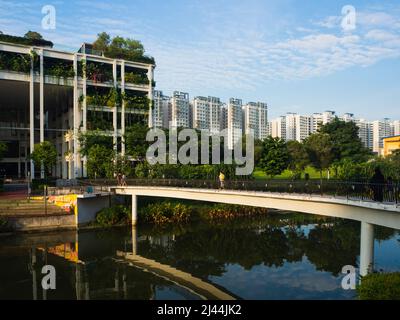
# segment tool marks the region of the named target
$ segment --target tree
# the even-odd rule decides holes
[[[137,123],[127,128],[125,135],[125,140],[127,152],[128,154],[137,159],[144,159],[146,155],[146,152],[150,144],[146,141],[146,137],[148,130],[147,125]]]
[[[294,177],[301,177],[301,173],[304,172],[305,169],[309,162],[308,154],[304,144],[301,143],[295,140],[293,141],[288,141],[287,143],[287,147],[289,155],[289,160],[288,169],[292,171]]]
[[[93,49],[97,50],[102,51],[105,56],[111,58],[124,59],[134,61],[144,62],[149,63],[154,63],[154,59],[152,57],[148,57],[144,55],[145,50],[143,46],[140,41],[128,38],[124,38],[119,36],[112,38],[105,32],[101,32],[103,33],[98,34],[98,37],[93,44]]]
[[[288,165],[289,157],[287,146],[284,140],[279,138],[267,137],[263,142],[263,151],[259,162],[259,166],[267,175],[271,176],[271,178],[282,173],[286,169]]]
[[[2,160],[7,151],[7,145],[5,143],[1,142],[0,143],[0,160]]]
[[[87,169],[89,177],[94,178],[103,178],[107,177],[112,178],[114,174],[113,167],[113,161],[114,153],[113,149],[108,148],[102,145],[95,145],[90,148],[88,152],[87,163]]]
[[[113,142],[112,137],[104,135],[100,130],[95,130],[93,131],[89,131],[85,133],[81,133],[78,138],[80,143],[80,152],[82,156],[87,156],[91,148],[96,145],[105,147],[108,149],[112,150],[113,148]]]
[[[43,38],[41,34],[37,32],[33,31],[28,31],[24,36],[25,38],[35,40],[43,40]]]
[[[321,133],[317,133],[309,136],[305,141],[305,147],[307,151],[310,162],[313,167],[320,172],[320,176],[322,180],[322,171],[328,169],[332,163],[334,159],[333,148],[333,144],[328,134]]]
[[[105,32],[103,32],[98,34],[98,38],[96,40],[93,44],[93,49],[98,50],[103,52],[107,52],[106,51],[111,41],[111,39],[109,35]]]
[[[358,135],[359,128],[357,126],[353,121],[347,122],[341,120],[336,117],[334,120],[320,127],[319,133],[328,134],[332,142],[333,146],[334,162],[339,162],[346,159],[350,160],[354,162],[359,163],[367,161],[371,153],[367,148],[365,148],[361,140]]]
[[[46,178],[50,172],[52,167],[56,164],[57,160],[57,151],[54,145],[48,141],[44,141],[44,142],[37,144],[35,144],[34,149],[35,150],[31,153],[31,157],[35,165],[35,166],[39,167],[43,164],[45,176]]]

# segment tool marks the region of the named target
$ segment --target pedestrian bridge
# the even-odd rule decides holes
[[[381,203],[368,200],[353,200],[342,197],[324,196],[312,194],[298,194],[252,191],[225,190],[213,189],[170,187],[140,186],[119,186],[110,188],[115,194],[132,196],[132,214],[133,222],[136,222],[137,218],[136,206],[137,196],[148,196],[183,199],[242,205],[274,209],[298,212],[355,220],[372,224],[396,229],[400,229],[400,205],[393,203]]]
[[[365,275],[372,271],[374,260],[374,225],[382,226],[400,230],[400,208],[398,204],[394,203],[380,203],[368,200],[352,200],[345,197],[324,196],[309,194],[277,193],[273,192],[226,190],[195,188],[155,186],[116,186],[109,189],[118,195],[127,195],[132,197],[132,222],[134,226],[137,221],[137,196],[143,196],[173,198],[250,206],[306,213],[360,221],[361,225],[360,264],[360,276]]]

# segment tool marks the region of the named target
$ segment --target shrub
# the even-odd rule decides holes
[[[120,205],[119,205],[114,206],[109,208],[105,208],[99,211],[96,216],[96,223],[101,226],[106,227],[107,227],[123,223],[128,224],[130,223],[131,215],[131,210],[128,208],[124,206]]]
[[[396,272],[394,273],[373,273],[366,276],[362,278],[361,284],[357,288],[357,292],[359,299],[364,300],[400,300],[400,272]]]
[[[190,207],[183,204],[177,204],[166,202],[162,202],[148,205],[148,206],[141,210],[140,214],[143,220],[150,223],[160,224],[173,223],[177,223],[188,222],[190,218],[192,211]]]

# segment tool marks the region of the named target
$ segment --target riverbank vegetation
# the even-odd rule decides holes
[[[130,208],[122,205],[114,205],[114,206],[107,208],[101,210],[97,213],[95,222],[98,226],[105,227],[109,227],[117,225],[125,225],[131,223],[131,212]]]
[[[400,272],[396,272],[392,273],[372,273],[362,278],[361,284],[357,288],[357,294],[359,299],[364,300],[400,300]]]

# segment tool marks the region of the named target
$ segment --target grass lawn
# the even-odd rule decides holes
[[[309,173],[310,179],[319,179],[321,174],[312,167],[307,167],[305,171],[305,173]],[[257,168],[256,168],[253,173],[253,177],[258,180],[267,179],[271,178],[270,177],[266,177],[268,176],[261,170]],[[289,170],[285,170],[281,175],[273,177],[275,178],[273,179],[291,179],[292,177],[292,172]],[[323,173],[323,178],[327,178],[327,174],[325,170]],[[304,178],[304,174],[303,172],[302,177],[303,178]]]

